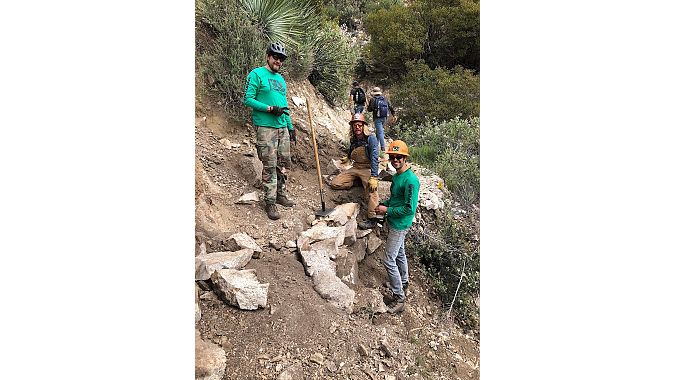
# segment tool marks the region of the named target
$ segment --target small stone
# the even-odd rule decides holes
[[[282,228],[288,229],[289,227],[289,223],[287,221],[283,221],[282,226],[284,227]]]
[[[325,365],[330,372],[334,372],[335,373],[338,369],[336,365],[333,361],[329,360],[327,360]]]
[[[367,348],[362,344],[360,342],[357,347],[358,352],[361,356],[368,357],[369,355]]]
[[[315,353],[311,355],[309,359],[310,361],[318,364],[321,365],[323,364],[324,358],[322,354],[320,353]]]
[[[277,308],[271,305],[270,308],[270,315],[274,315],[275,311],[276,313]]]
[[[292,249],[297,248],[297,245],[295,241],[294,240],[290,240],[286,242],[285,246],[288,248]]]
[[[270,241],[269,245],[276,250],[280,250],[283,246],[284,245],[280,242],[275,240],[271,241]]]
[[[380,342],[380,347],[387,357],[394,357],[393,352],[390,346],[386,340],[385,339],[381,339]]]

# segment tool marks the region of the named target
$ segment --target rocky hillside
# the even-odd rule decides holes
[[[365,207],[360,186],[347,191],[334,191],[324,185],[326,208],[336,209],[329,217],[315,218],[315,211],[322,209],[307,107],[308,99],[312,108],[322,174],[329,176],[344,170],[336,159],[342,155],[341,146],[347,135],[350,110],[329,107],[308,81],[288,83],[292,122],[298,130],[298,144],[291,144],[293,166],[289,174],[288,191],[297,204],[292,208],[279,207],[282,217],[275,221],[269,220],[264,212],[260,184],[261,164],[255,153],[255,133],[248,121],[232,120],[221,105],[200,98],[196,106],[196,194],[195,260],[196,264],[195,377],[201,379],[465,379],[479,377],[479,338],[456,327],[435,299],[415,257],[409,254],[411,284],[407,308],[400,316],[383,313],[388,294],[383,284],[388,279],[381,261],[385,231],[381,226],[365,231],[356,229],[356,222],[364,219]],[[413,229],[423,229],[424,215],[445,206],[446,197],[440,178],[426,175],[421,168],[415,168],[421,180],[421,206]],[[378,186],[382,198],[389,195],[388,168],[385,162],[381,165],[383,179]]]

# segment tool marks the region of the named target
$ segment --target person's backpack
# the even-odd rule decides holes
[[[354,96],[354,100],[356,104],[364,104],[366,100],[366,96],[364,90],[360,87],[358,88],[357,88],[355,93]]]
[[[382,95],[375,98],[375,102],[376,117],[387,117],[389,109],[387,100],[386,100]]]

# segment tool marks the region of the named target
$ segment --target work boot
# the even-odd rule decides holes
[[[377,222],[378,220],[374,218],[371,218],[359,223],[358,224],[359,229],[365,230],[368,229],[372,229],[376,227],[377,226]]]
[[[266,212],[268,216],[271,220],[276,220],[280,218],[280,214],[278,212],[275,204],[266,204],[265,209]]]
[[[390,304],[389,303],[387,312],[391,314],[395,314],[403,312],[405,308],[405,303],[404,299],[397,299]]]
[[[295,205],[295,203],[287,198],[286,195],[282,194],[280,195],[278,194],[276,199],[276,203],[286,207],[291,207]]]

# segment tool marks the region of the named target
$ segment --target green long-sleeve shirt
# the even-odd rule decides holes
[[[286,97],[287,89],[285,81],[281,74],[270,71],[264,65],[251,71],[247,77],[247,83],[243,101],[245,105],[252,108],[252,120],[255,125],[276,128],[286,128],[293,130],[291,119],[289,115],[284,114],[277,116],[266,111],[268,106],[288,107],[288,102]]]
[[[386,217],[390,227],[400,231],[410,228],[417,209],[420,184],[419,180],[410,167],[401,174],[397,173],[393,175],[392,182],[390,189],[391,194],[390,198],[380,203],[388,207]]]

